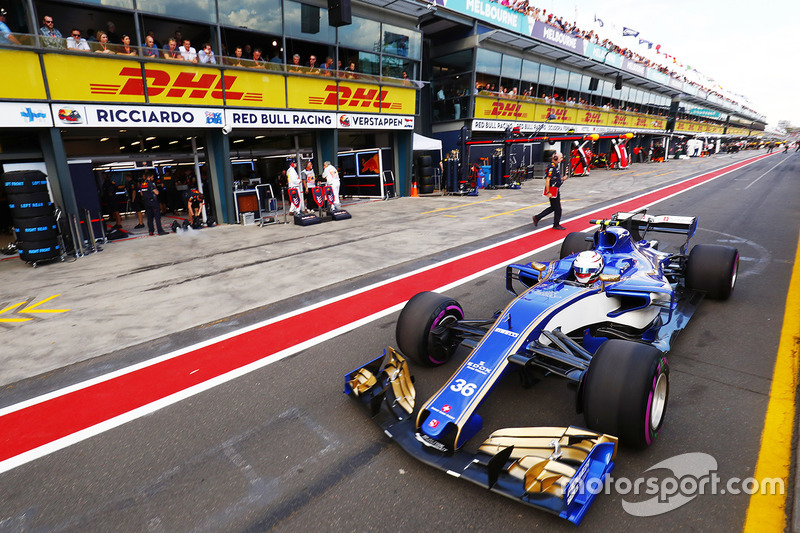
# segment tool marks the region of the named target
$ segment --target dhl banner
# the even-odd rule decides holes
[[[141,69],[139,63],[135,62],[102,58],[87,55],[45,54],[44,61],[51,98],[55,100],[74,101],[104,101],[111,102],[144,103],[145,99],[141,79]]]
[[[538,119],[535,116],[535,104],[523,100],[509,99],[501,99],[489,97],[477,96],[475,99],[475,118],[501,120],[524,121],[534,121]]]
[[[117,105],[109,104],[105,105],[91,104],[55,104],[51,104],[54,123],[58,127],[112,127],[119,128],[142,127],[177,128],[222,128],[224,124],[224,117],[223,110],[218,108],[184,107],[165,107],[149,105]]]
[[[45,100],[47,97],[38,54],[30,52],[7,50],[0,50],[0,63],[2,70],[4,82],[0,84],[0,98],[38,100]]]
[[[268,73],[256,70],[252,72],[229,69],[224,71],[226,104],[232,106],[266,107],[280,109],[286,109],[286,89],[285,78],[280,75]]]
[[[324,78],[320,79],[301,77],[289,77],[287,81],[288,89],[288,108],[293,109],[308,109],[326,111],[373,113],[414,114],[416,105],[416,90],[385,85],[381,86],[352,82],[341,82],[337,85],[335,81]]]

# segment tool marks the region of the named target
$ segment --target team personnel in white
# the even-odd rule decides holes
[[[301,171],[301,178],[306,195],[306,209],[309,209],[309,205],[313,210],[314,202],[312,189],[316,186],[316,180],[312,162],[308,161],[305,169]]]
[[[339,200],[340,177],[337,169],[328,161],[324,161],[323,168],[322,179],[325,180],[326,184],[331,186],[334,194],[334,203],[333,208],[337,209],[341,208]]]
[[[299,198],[299,206],[295,207],[293,203],[291,204],[290,211],[291,214],[298,213],[303,213],[305,209],[304,202],[304,197],[301,180],[296,170],[296,163],[292,161],[287,171],[287,184],[289,189],[295,189]]]

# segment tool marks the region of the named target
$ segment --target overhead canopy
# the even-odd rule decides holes
[[[441,151],[442,147],[442,142],[439,140],[427,137],[414,133],[413,138],[413,151]]]

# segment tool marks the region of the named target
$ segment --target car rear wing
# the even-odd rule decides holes
[[[619,226],[628,230],[635,241],[644,240],[647,233],[652,232],[686,235],[686,243],[681,248],[682,253],[686,253],[685,247],[691,237],[695,234],[697,227],[697,217],[691,216],[665,215],[648,215],[645,209],[634,212],[617,212],[609,219],[590,220],[591,223],[603,226]]]

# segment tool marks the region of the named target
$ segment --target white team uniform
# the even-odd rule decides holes
[[[301,180],[294,166],[290,166],[287,171],[287,180],[289,189],[296,189],[300,200],[299,207],[297,208],[290,202],[291,206],[289,212],[292,213],[298,212],[302,213],[305,209],[304,202],[304,197]]]
[[[339,209],[341,208],[339,200],[340,177],[337,169],[333,165],[329,165],[324,168],[322,177],[328,185],[331,185],[334,196],[334,208]]]

